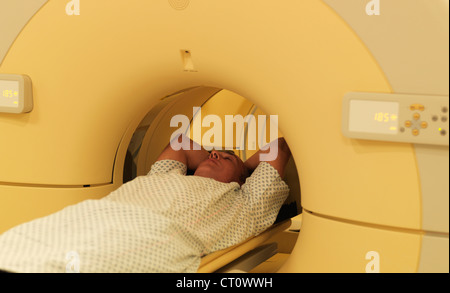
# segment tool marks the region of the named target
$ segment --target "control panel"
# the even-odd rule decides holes
[[[32,87],[31,80],[28,76],[24,75],[6,74],[0,74],[0,113],[24,113],[29,112],[33,109],[33,104]]]
[[[342,129],[344,136],[351,138],[373,140],[403,142],[421,144],[443,145],[448,147],[449,143],[449,96],[418,95],[350,92],[344,96],[343,103]]]

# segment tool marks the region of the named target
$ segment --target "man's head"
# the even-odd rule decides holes
[[[194,175],[199,176],[210,178],[217,180],[217,181],[226,183],[235,182],[239,183],[241,186],[245,181],[245,179],[250,175],[242,160],[231,151],[219,151],[213,150],[207,159],[200,163],[195,172]]]

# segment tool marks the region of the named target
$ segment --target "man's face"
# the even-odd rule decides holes
[[[214,179],[220,182],[226,183],[235,182],[239,183],[241,185],[243,184],[242,180],[242,176],[246,171],[244,164],[240,158],[230,153],[219,151],[214,150],[210,154],[208,158],[202,162],[200,164],[194,174],[195,175]]]

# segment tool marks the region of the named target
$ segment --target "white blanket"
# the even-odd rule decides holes
[[[64,209],[54,214],[18,226],[0,235],[0,270],[16,272],[101,272],[196,272],[202,256],[239,243],[254,235],[258,234],[272,225],[280,208],[287,196],[289,189],[279,176],[276,170],[266,163],[261,163],[252,175],[242,187],[235,183],[222,183],[209,178],[194,176],[186,176],[186,166],[180,162],[169,160],[155,162],[148,176],[142,176],[124,185],[101,200],[87,200]]]

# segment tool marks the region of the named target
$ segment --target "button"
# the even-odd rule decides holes
[[[448,112],[448,108],[444,106],[445,107],[441,107],[443,108],[441,109],[443,113],[447,113]]]
[[[437,121],[438,120],[438,116],[437,115],[433,115],[432,117],[432,121]]]
[[[441,119],[442,122],[446,122],[447,121],[447,117],[446,116],[442,116]]]
[[[419,134],[419,130],[418,129],[414,129],[413,128],[412,133],[414,136],[418,136]]]
[[[410,104],[410,109],[411,111],[418,110],[423,111],[425,110],[425,106],[421,104],[412,104],[411,106]]]
[[[410,127],[412,126],[412,122],[408,120],[406,121],[405,122],[405,127],[409,128]]]
[[[446,135],[446,130],[441,129],[440,132],[441,135],[444,136]]]
[[[420,114],[418,113],[414,113],[413,116],[414,121],[415,120],[419,120],[420,118]]]
[[[421,128],[425,129],[426,128],[428,127],[428,123],[424,121],[422,122],[421,123]]]

